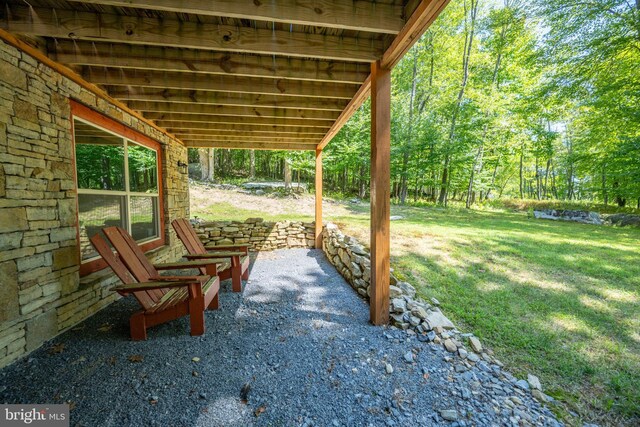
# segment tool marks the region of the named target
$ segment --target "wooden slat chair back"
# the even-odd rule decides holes
[[[148,260],[133,238],[129,234],[125,229],[115,226],[102,229],[104,233],[119,254],[123,262],[138,281],[145,281],[154,280],[159,278],[159,274],[156,269]]]
[[[218,309],[219,279],[216,274],[218,260],[192,261],[152,265],[128,232],[118,227],[109,227],[102,230],[119,255],[115,256],[104,238],[98,234],[90,238],[93,245],[124,284],[113,288],[122,295],[134,294],[143,309],[133,314],[130,319],[131,338],[135,340],[142,340],[147,338],[146,328],[178,318],[188,314],[190,319],[191,335],[202,335],[205,330],[204,309]],[[204,267],[209,274],[200,276],[160,276],[158,269],[170,270]]]
[[[240,292],[242,287],[241,279],[248,280],[249,276],[249,271],[248,269],[250,262],[247,245],[233,245],[214,247],[205,247],[187,218],[183,218],[172,220],[172,225],[178,237],[182,242],[189,254],[185,256],[189,259],[198,259],[208,257],[226,257],[230,258],[230,266],[219,270],[218,274],[221,280],[232,278],[232,290],[235,292]]]
[[[131,284],[136,283],[136,280],[129,271],[127,267],[121,261],[119,256],[114,255],[110,247],[103,237],[99,233],[91,237],[90,241],[99,254],[111,268],[119,279],[125,284]],[[153,289],[133,292],[131,292],[145,310],[147,310],[159,301],[168,289]]]

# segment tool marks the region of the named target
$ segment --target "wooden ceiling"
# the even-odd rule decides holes
[[[260,149],[322,149],[368,96],[370,87],[370,64],[379,59],[386,68],[394,66],[446,5],[448,0],[132,0],[12,0],[0,8],[0,27],[40,50],[50,58],[70,68],[87,80],[176,136],[188,146]]]

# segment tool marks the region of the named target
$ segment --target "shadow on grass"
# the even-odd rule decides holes
[[[428,224],[415,220],[427,232],[438,229],[437,235],[448,243],[441,251],[456,260],[455,264],[445,257],[429,257],[414,250],[394,258],[398,270],[410,271],[415,278],[427,283],[418,290],[425,297],[435,296],[443,303],[445,310],[491,344],[520,373],[535,372],[540,374],[558,396],[570,393],[568,400],[582,400],[578,405],[592,405],[599,411],[609,411],[635,418],[640,417],[640,390],[636,387],[640,379],[640,343],[638,339],[638,317],[640,274],[637,251],[629,239],[639,235],[634,231],[609,230],[598,232],[597,226],[557,223],[546,224],[524,219],[495,219],[496,213],[455,214],[451,215],[440,215]],[[459,234],[447,235],[447,229]]]

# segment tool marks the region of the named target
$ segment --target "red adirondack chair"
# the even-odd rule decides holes
[[[187,219],[176,219],[172,221],[172,225],[178,237],[182,242],[188,253],[184,258],[191,259],[226,258],[231,260],[230,266],[221,266],[217,272],[221,280],[232,278],[232,290],[235,292],[241,292],[241,279],[248,280],[250,259],[248,255],[248,245],[204,246],[191,225]]]
[[[217,264],[224,260],[210,259],[206,261],[192,261],[152,265],[131,236],[124,230],[118,227],[110,227],[102,230],[118,252],[117,257],[102,236],[98,233],[90,239],[94,247],[124,284],[117,286],[113,289],[122,295],[133,294],[143,308],[130,317],[130,331],[132,340],[146,340],[148,328],[189,314],[191,335],[202,335],[205,331],[204,309],[218,309],[219,278],[217,276]],[[200,276],[161,276],[157,270],[181,270],[204,267],[208,274]]]

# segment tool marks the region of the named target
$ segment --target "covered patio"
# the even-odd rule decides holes
[[[371,94],[372,102],[371,155],[371,254],[370,321],[377,326],[389,323],[389,243],[390,71],[447,4],[447,0],[323,1],[230,1],[202,2],[81,0],[77,1],[8,1],[0,11],[0,72],[3,76],[0,111],[0,216],[0,268],[8,279],[2,287],[8,303],[0,318],[0,367],[13,362],[117,299],[109,287],[116,282],[88,240],[104,226],[117,225],[128,231],[153,261],[177,261],[185,252],[170,226],[174,219],[189,217],[188,184],[186,173],[187,147],[314,151],[316,160],[315,242],[321,248],[322,214],[322,152],[350,116]]]
[[[458,420],[460,425],[557,425],[549,411],[510,381],[505,372],[482,363],[468,370],[460,359],[452,359],[442,346],[422,343],[416,337],[401,330],[375,327],[368,322],[369,312],[366,302],[355,293],[319,250],[295,249],[259,253],[243,295],[230,292],[231,283],[224,283],[220,310],[207,311],[208,332],[200,338],[189,337],[187,318],[150,329],[148,341],[134,342],[128,339],[127,315],[136,308],[133,299],[121,299],[35,352],[0,372],[0,401],[7,403],[37,402],[70,403],[73,425],[99,426],[235,426],[266,425],[345,426],[360,425],[435,426]],[[515,396],[513,402],[504,396]]]

